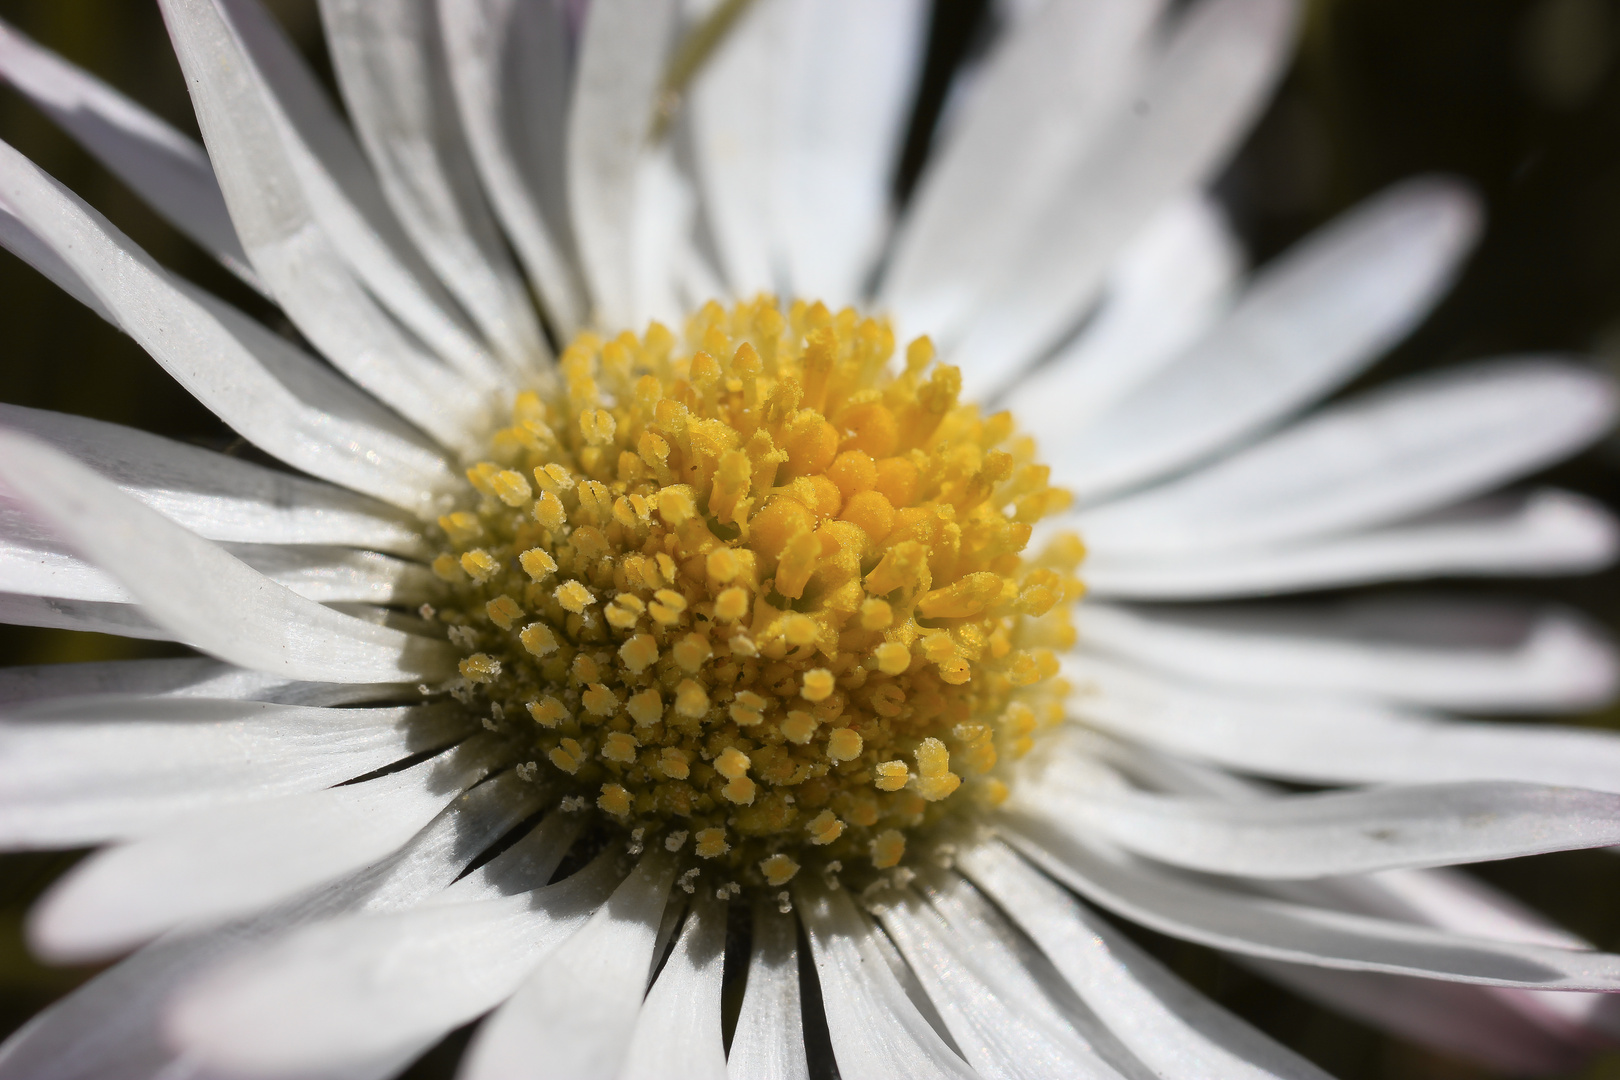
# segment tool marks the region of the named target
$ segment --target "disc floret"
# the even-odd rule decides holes
[[[1078,595],[1079,541],[1062,536],[1034,560],[1023,556],[1034,522],[1068,504],[1006,412],[987,417],[959,402],[960,372],[936,362],[926,337],[909,344],[901,372],[889,371],[894,339],[884,322],[799,301],[785,315],[765,297],[728,309],[709,303],[688,323],[684,344],[657,322],[641,337],[581,335],[562,354],[558,386],[517,396],[510,425],[494,434],[488,458],[467,471],[477,499],[440,519],[447,548],[433,564],[455,599],[437,614],[464,650],[461,695],[481,697],[530,776],[555,782],[573,805],[593,805],[607,822],[771,887],[785,883],[809,860],[887,868],[902,860],[908,837],[964,804],[1005,799],[1007,763],[1028,751],[1035,731],[1062,718],[1055,652],[1073,641],[1066,608]]]

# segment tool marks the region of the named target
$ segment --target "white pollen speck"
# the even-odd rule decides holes
[[[701,872],[699,869],[694,867],[683,873],[678,882],[680,887],[686,894],[691,895],[695,893],[695,883]]]
[[[420,683],[417,687],[418,692],[424,697],[431,696],[434,692],[432,688],[426,683]]]
[[[436,615],[436,610],[431,604],[423,603],[418,610],[418,613],[422,619],[429,622],[433,621]]]
[[[491,703],[491,712],[494,719],[498,721],[505,719],[503,707],[499,702]]]
[[[679,830],[670,834],[665,838],[664,845],[667,851],[672,852],[679,851],[689,836],[688,830]]]
[[[471,650],[477,645],[477,635],[469,626],[451,626],[448,631],[448,637],[453,644],[464,650]]]
[[[516,766],[514,770],[518,777],[526,782],[533,782],[536,776],[538,767],[536,762],[532,761],[526,763],[522,763]]]
[[[483,725],[488,731],[497,732],[500,730],[499,726],[493,718],[486,717],[481,719]]]
[[[791,914],[793,907],[788,890],[782,890],[777,894],[778,908],[779,913],[784,914]]]
[[[559,805],[561,810],[565,812],[577,812],[583,810],[586,804],[586,800],[580,796],[569,796],[562,799]]]

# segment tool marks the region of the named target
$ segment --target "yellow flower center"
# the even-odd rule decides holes
[[[957,807],[1005,799],[1007,766],[1063,715],[1055,652],[1073,641],[1067,608],[1078,596],[1079,541],[1064,535],[1033,559],[1024,556],[1034,522],[1068,504],[1006,412],[987,417],[958,401],[959,371],[935,362],[928,338],[910,343],[901,372],[889,370],[895,339],[884,322],[797,301],[785,316],[770,297],[726,309],[711,302],[689,321],[684,345],[657,322],[642,337],[582,335],[563,352],[557,384],[517,397],[510,425],[494,434],[487,459],[467,471],[477,499],[440,519],[448,548],[433,564],[456,598],[437,614],[466,652],[459,695],[487,699],[491,725],[513,741],[525,777],[556,782],[569,808],[591,807],[635,839],[694,854],[755,885],[781,886],[808,862],[888,869],[903,859],[908,839]]]

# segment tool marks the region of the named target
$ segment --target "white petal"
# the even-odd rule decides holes
[[[1097,597],[1144,600],[1199,600],[1273,595],[1387,581],[1459,576],[1537,576],[1583,574],[1607,568],[1620,552],[1620,526],[1605,506],[1591,499],[1556,489],[1540,489],[1525,494],[1488,497],[1396,525],[1347,535],[1262,547],[1143,558],[1102,554],[1087,560],[1085,575],[1090,592]]]
[[[198,697],[236,700],[254,698],[263,691],[286,685],[283,681],[201,657],[13,666],[0,668],[0,705],[12,710],[32,702],[66,698],[121,694],[143,697]]]
[[[261,187],[249,200],[263,199],[262,186],[278,171],[297,183],[296,192],[277,192],[304,201],[338,257],[347,263],[380,303],[452,367],[476,381],[499,380],[498,366],[395,218],[352,133],[301,54],[262,0],[210,0],[218,26],[229,36],[208,44],[216,58],[236,60],[233,78],[212,83],[213,91],[229,88],[230,98],[210,98],[209,105],[241,114],[246,123],[267,122],[276,143],[253,148],[266,172],[255,180]],[[228,202],[251,259],[261,258],[242,223],[241,178],[231,176],[213,143],[220,133],[211,131],[196,96],[203,82],[191,86],[199,120]],[[197,24],[177,33],[178,6],[165,14],[184,69],[186,40],[193,46],[203,43],[195,35]]]
[[[636,173],[631,211],[633,223],[631,254],[631,304],[629,326],[643,326],[651,318],[669,325],[678,325],[689,310],[677,296],[677,276],[683,249],[689,246],[696,201],[690,184],[681,176],[668,146],[643,156]]]
[[[508,773],[472,789],[444,811],[401,851],[325,890],[215,931],[168,936],[97,976],[34,1018],[0,1049],[0,1077],[4,1080],[148,1080],[185,1073],[163,1036],[163,1009],[176,990],[214,965],[300,925],[354,910],[381,912],[409,908],[448,886],[472,859],[533,811],[522,795],[534,788]]]
[[[634,305],[635,200],[639,173],[647,146],[656,94],[676,29],[678,6],[674,0],[595,0],[587,10],[568,129],[567,153],[568,187],[574,234],[584,272],[592,294],[594,322],[602,328],[630,327]]]
[[[1324,1073],[1190,989],[1101,919],[1089,913],[1061,889],[996,843],[975,844],[959,854],[959,864],[1032,938],[1089,1006],[1157,1076],[1198,1076],[1221,1080],[1277,1077],[1292,1080],[1324,1080]]]
[[[576,1080],[613,1080],[624,1060],[646,989],[656,938],[677,865],[661,848],[654,846],[585,927],[548,955],[513,997],[479,1028],[457,1075],[463,1080],[501,1080],[530,1073],[542,1060],[553,1074]]]
[[[1202,461],[1340,386],[1411,329],[1445,288],[1479,230],[1479,212],[1473,196],[1450,182],[1427,179],[1402,184],[1371,200],[1311,236],[1261,272],[1225,322],[1060,448],[1061,471],[1078,498],[1087,501]]]
[[[389,0],[385,3],[329,0],[321,4],[327,44],[349,111],[385,194],[403,226],[440,278],[514,373],[525,373],[548,354],[525,287],[509,259],[470,162],[449,83],[435,4],[428,0]]]
[[[1289,902],[1266,899],[1177,876],[1111,848],[1072,840],[1042,826],[1021,822],[1017,829],[1003,828],[1003,834],[1053,877],[1115,913],[1163,933],[1230,951],[1267,958],[1353,970],[1379,971],[1478,984],[1546,989],[1613,990],[1620,985],[1620,957],[1603,953],[1500,942]]]
[[[34,102],[158,213],[254,288],[263,290],[238,240],[207,156],[197,143],[110,86],[31,40],[7,24],[0,22],[0,76]]]
[[[0,593],[0,623],[12,625],[102,633],[145,640],[173,641],[177,636],[167,629],[156,625],[135,606],[129,604],[71,600],[5,593]]]
[[[1404,381],[1324,411],[1218,464],[1144,493],[1079,514],[1074,520],[1092,554],[1136,557],[1268,544],[1381,524],[1458,502],[1554,463],[1584,447],[1610,427],[1617,409],[1613,384],[1597,372],[1551,359],[1493,361]]]
[[[0,847],[67,847],[148,833],[188,812],[327,787],[376,770],[411,755],[442,747],[465,733],[471,722],[459,705],[352,709],[303,707],[244,701],[109,696],[10,707],[0,728]]]
[[[1119,251],[1164,207],[1210,180],[1256,115],[1289,53],[1295,7],[1287,0],[1203,0],[1182,17],[1163,52],[1144,75],[1128,108],[1121,108],[1063,186],[1061,198],[1043,214],[1038,227],[1010,260],[997,262],[977,317],[949,357],[963,366],[964,386],[974,393],[1001,387],[1070,332],[1092,303]]]
[[[569,260],[571,239],[565,193],[565,127],[571,88],[571,33],[563,3],[524,3],[517,0],[437,0],[450,77],[471,155],[496,213],[563,339],[571,338],[585,317],[580,288]]]
[[[434,492],[455,482],[441,455],[418,433],[290,343],[229,306],[168,275],[108,222],[9,147],[0,143],[0,201],[32,238],[36,249],[48,252],[102,313],[110,317],[201,402],[256,445],[307,472],[413,510],[426,508]],[[15,235],[0,228],[0,240],[11,243]]]
[[[121,489],[207,539],[253,543],[332,544],[420,556],[433,551],[422,539],[418,527],[392,509],[345,490],[129,428],[77,416],[0,404],[0,425],[29,434],[59,448],[119,485]]]
[[[744,996],[726,1063],[729,1080],[810,1080],[804,1041],[796,919],[777,910],[771,901],[754,904],[752,944]]]
[[[1207,195],[1184,199],[1161,211],[1123,253],[1094,315],[1074,341],[1011,387],[1003,403],[1017,418],[1021,428],[1036,436],[1047,459],[1062,469],[1068,460],[1061,452],[1078,431],[1203,334],[1228,308],[1242,269],[1243,255],[1221,212]]]
[[[791,295],[822,300],[834,309],[858,301],[888,226],[891,182],[926,43],[927,5],[917,0],[783,0],[787,7],[783,53],[777,58],[781,83],[778,120],[783,132],[774,160],[770,208]]]
[[[1509,780],[1620,792],[1620,735],[1608,731],[1547,725],[1460,722],[1380,703],[1311,694],[1250,692],[1161,678],[1088,656],[1071,658],[1065,673],[1082,690],[1070,707],[1088,725],[1180,755],[1244,772],[1308,783],[1334,784]]]
[[[1060,784],[1021,784],[1006,810],[1064,835],[1102,837],[1133,852],[1170,864],[1219,874],[1259,878],[1298,879],[1365,873],[1397,868],[1449,865],[1620,843],[1620,796],[1573,788],[1482,781],[1304,794],[1250,802],[1155,795],[1137,791],[1076,790]]]
[[[460,904],[501,898],[538,889],[552,881],[553,874],[583,830],[585,821],[582,815],[550,813],[541,823],[494,858],[467,873],[436,897],[432,902]],[[535,788],[532,798],[542,804],[555,801],[555,793],[542,783]]]
[[[795,891],[795,901],[811,944],[834,1053],[840,1075],[851,1080],[876,1080],[901,1075],[918,1080],[951,1077],[968,1080],[977,1074],[947,1046],[911,1001],[879,951],[875,939],[879,932],[861,915],[845,890],[832,891],[801,881]]]
[[[337,368],[446,446],[471,449],[470,433],[487,422],[485,394],[500,384],[492,359],[449,347],[448,332],[428,332],[447,321],[439,307],[426,297],[397,296],[393,311],[455,363],[464,378],[419,347],[373,298],[366,285],[382,296],[411,291],[415,280],[385,253],[373,220],[366,221],[302,138],[265,82],[266,75],[282,75],[276,91],[295,96],[285,107],[321,129],[323,150],[352,156],[357,167],[347,173],[357,180],[367,168],[296,53],[255,0],[164,0],[162,6],[204,137],[239,235],[256,269],[292,322]],[[248,41],[260,51],[251,56]]]
[[[1606,635],[1571,611],[1514,605],[1415,599],[1304,607],[1215,607],[1196,612],[1157,612],[1089,602],[1075,611],[1081,637],[1089,646],[1163,670],[1219,684],[1351,694],[1476,712],[1579,711],[1606,703],[1620,682],[1620,664]]]
[[[697,176],[720,265],[733,295],[744,297],[778,290],[782,272],[773,233],[772,187],[778,144],[784,137],[779,120],[784,89],[780,66],[792,7],[780,0],[751,3],[694,80],[687,101]]]
[[[405,770],[357,784],[207,810],[121,845],[100,850],[59,879],[30,914],[30,941],[42,955],[71,962],[112,956],[176,927],[205,925],[248,915],[376,862],[400,848],[449,803],[490,771],[490,747],[478,737],[445,754]]]
[[[726,905],[704,894],[692,903],[681,934],[644,1002],[619,1073],[621,1080],[658,1076],[664,1080],[725,1080],[728,1071],[721,1025],[721,992],[726,940]]]
[[[1046,5],[1005,33],[973,82],[943,144],[924,169],[899,232],[880,296],[895,309],[902,325],[944,334],[961,316],[960,306],[977,298],[990,284],[989,274],[1026,241],[1063,190],[1087,148],[1113,118],[1145,58],[1148,36],[1165,6],[1158,0],[1084,0]]]
[[[531,892],[479,903],[433,903],[405,912],[382,915],[349,915],[303,928],[188,985],[169,1008],[167,1031],[176,1048],[225,1075],[271,1076],[339,1073],[418,1052],[507,998],[542,959],[581,928],[604,903],[621,877],[609,855],[562,882]]]
[[[1117,1078],[1119,1074],[1096,1056],[1066,1024],[1055,1023],[1019,999],[1005,996],[1006,990],[979,968],[970,949],[987,950],[1001,947],[995,941],[970,943],[959,938],[913,894],[893,900],[881,895],[876,914],[941,1013],[953,1037],[979,1075],[986,1078],[1061,1078],[1076,1077]]]
[[[139,600],[145,612],[185,640],[232,662],[297,678],[355,682],[402,681],[449,670],[453,654],[447,644],[364,623],[298,597],[216,547],[128,497],[88,469],[30,438],[0,431],[0,482],[93,563],[108,567]]]

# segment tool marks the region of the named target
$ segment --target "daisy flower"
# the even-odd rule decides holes
[[[1616,1035],[1620,963],[1451,865],[1620,843],[1620,740],[1606,733],[1456,717],[1582,710],[1608,700],[1617,678],[1611,646],[1566,609],[1347,586],[1443,577],[1578,574],[1610,563],[1617,531],[1605,511],[1569,491],[1505,486],[1589,445],[1613,420],[1615,392],[1595,370],[1553,355],[1491,359],[1330,400],[1426,314],[1467,254],[1481,217],[1471,193],[1441,177],[1399,184],[1252,272],[1209,189],[1288,59],[1295,12],[1288,0],[1015,4],[991,54],[961,81],[915,198],[892,220],[887,184],[927,36],[922,0],[531,0],[321,0],[343,113],[257,0],[160,0],[207,149],[9,28],[0,28],[0,72],[185,233],[280,309],[284,334],[170,273],[25,157],[0,144],[0,241],[134,340],[278,469],[82,418],[0,406],[0,619],[182,642],[195,657],[0,672],[0,842],[13,849],[96,847],[37,904],[28,933],[46,959],[115,962],[0,1047],[0,1078],[387,1077],[475,1020],[460,1077],[1320,1077],[1318,1069],[1180,983],[1104,915],[1225,951],[1291,988],[1412,1038],[1521,1070],[1557,1068]]]

